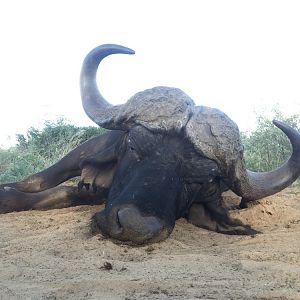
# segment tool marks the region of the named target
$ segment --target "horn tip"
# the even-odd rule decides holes
[[[136,53],[135,52],[133,49],[116,44],[106,44],[101,46],[103,46],[103,47],[113,50],[115,50],[115,53],[123,54],[127,54],[131,55]]]
[[[280,128],[283,124],[284,126],[283,122],[282,122],[278,120],[274,119],[272,122],[274,125]]]

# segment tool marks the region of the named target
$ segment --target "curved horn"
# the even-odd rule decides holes
[[[98,67],[103,58],[112,54],[134,54],[135,52],[128,48],[119,45],[111,44],[106,44],[97,47],[90,52],[89,52],[84,61],[82,66],[80,80],[81,95],[83,108],[88,116],[97,124],[103,127],[110,129],[121,129],[116,127],[113,120],[114,120],[120,111],[122,107],[122,105],[115,106],[111,105],[108,101],[106,101],[99,91],[97,86],[96,77]]]
[[[286,134],[290,141],[293,149],[291,157],[282,166],[277,169],[273,171],[269,172],[258,173],[247,170],[240,182],[235,182],[232,190],[239,195],[248,200],[257,200],[262,198],[276,193],[282,190],[287,187],[295,181],[300,175],[300,134],[296,130],[285,124],[279,121],[274,120],[273,123]]]

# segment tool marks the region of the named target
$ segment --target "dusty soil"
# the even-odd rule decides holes
[[[279,194],[262,200],[259,204],[242,211],[234,211],[233,215],[263,232],[256,236],[227,236],[197,228],[183,220],[179,220],[172,235],[165,242],[141,247],[131,247],[127,245],[118,245],[98,235],[92,236],[89,230],[89,219],[100,207],[83,206],[59,210],[12,213],[0,216],[0,299],[222,299],[300,299],[300,190],[289,189]]]

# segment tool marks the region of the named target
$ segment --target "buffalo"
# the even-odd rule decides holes
[[[113,44],[107,44],[96,47],[88,54],[83,62],[80,80],[82,103],[86,113],[97,125],[110,130],[104,134],[93,138],[80,145],[52,166],[19,182],[9,183],[0,185],[0,213],[25,210],[61,208],[76,205],[105,203],[105,208],[93,216],[92,223],[103,235],[116,240],[136,244],[154,243],[165,239],[172,233],[176,219],[185,218],[194,225],[224,234],[256,234],[256,230],[231,217],[222,198],[222,193],[229,189],[242,198],[240,207],[246,207],[247,203],[277,193],[295,181],[300,176],[300,133],[278,120],[273,123],[286,134],[292,145],[292,154],[285,164],[273,171],[261,173],[252,172],[246,169],[238,127],[227,115],[217,109],[195,105],[192,99],[180,89],[160,86],[137,93],[122,105],[110,105],[99,92],[96,81],[98,66],[105,57],[114,54],[134,54],[134,50]],[[81,175],[78,186],[61,185],[64,181]]]

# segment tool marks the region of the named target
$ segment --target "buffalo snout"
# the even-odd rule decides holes
[[[135,205],[127,204],[119,207],[117,206],[110,209],[105,209],[94,216],[94,220],[97,226],[103,235],[125,242],[131,242],[135,244],[143,244],[161,241],[167,238],[173,229],[166,225],[162,220],[155,216],[144,216]]]

